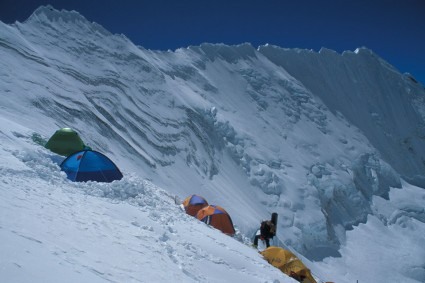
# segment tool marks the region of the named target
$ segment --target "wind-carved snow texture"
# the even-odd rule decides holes
[[[423,106],[424,96],[424,87],[413,79],[408,79],[408,75],[402,75],[393,67],[370,50],[361,47],[354,52],[346,51],[341,55],[331,50],[323,49],[318,53],[306,50],[292,50],[271,46],[262,46],[259,51],[276,64],[284,68],[311,91],[323,100],[332,112],[340,112],[351,123],[360,128],[371,143],[379,151],[383,158],[405,178],[423,187],[425,186],[423,176],[425,165],[424,153],[425,131]],[[406,124],[405,121],[415,121]]]
[[[230,46],[219,44],[206,44],[166,52],[146,50],[135,45],[123,35],[113,35],[97,24],[89,22],[77,12],[57,11],[50,7],[41,7],[25,22],[12,25],[0,24],[0,67],[1,91],[9,97],[2,100],[0,111],[5,117],[18,117],[31,122],[31,127],[44,138],[48,138],[58,128],[69,126],[78,131],[86,144],[111,156],[126,174],[141,174],[159,186],[182,198],[193,193],[198,193],[227,209],[243,234],[250,235],[257,229],[259,221],[274,212],[279,213],[278,237],[285,243],[311,259],[320,260],[328,256],[340,256],[339,250],[346,240],[346,232],[367,221],[369,215],[382,215],[374,209],[372,198],[378,196],[387,199],[391,188],[401,188],[399,176],[425,188],[425,124],[424,89],[420,84],[400,73],[370,50],[364,48],[341,54],[324,49],[319,52],[263,46],[257,50],[249,44]],[[400,215],[423,221],[423,212],[407,208]],[[247,206],[245,212],[231,208],[235,200]],[[104,194],[117,198],[123,198],[113,190]],[[396,216],[381,221],[398,221]],[[36,107],[29,115],[26,107]]]

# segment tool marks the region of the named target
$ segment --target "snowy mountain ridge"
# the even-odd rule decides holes
[[[424,228],[423,208],[417,200],[423,198],[423,190],[411,188],[404,180],[423,188],[425,163],[424,88],[396,70],[366,47],[341,54],[324,48],[318,52],[265,45],[256,49],[249,44],[230,46],[222,44],[205,44],[166,52],[147,50],[134,44],[123,35],[113,35],[96,23],[91,23],[77,12],[58,11],[49,6],[38,8],[26,22],[7,25],[0,23],[0,92],[3,96],[0,111],[4,121],[15,121],[47,139],[58,128],[68,126],[76,129],[87,144],[111,157],[127,177],[137,175],[182,198],[194,193],[202,194],[212,203],[220,204],[228,210],[240,232],[249,238],[262,220],[272,212],[279,212],[278,236],[281,241],[309,259],[319,261],[317,271],[326,270],[330,265],[343,266],[338,260],[345,263],[351,231],[378,219],[386,229],[394,229],[393,225],[409,226],[414,232]],[[419,264],[424,251],[419,249],[413,272],[401,273],[411,280],[424,280],[425,268]],[[419,198],[410,202],[397,192],[401,190],[413,190]],[[414,241],[423,240],[423,234],[415,232],[406,237]]]

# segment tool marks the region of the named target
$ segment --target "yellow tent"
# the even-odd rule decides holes
[[[293,253],[289,251],[279,247],[272,247],[274,246],[268,248],[261,252],[264,258],[272,265],[279,269],[287,275],[292,277],[301,282],[306,283],[317,283],[312,276],[310,271]]]

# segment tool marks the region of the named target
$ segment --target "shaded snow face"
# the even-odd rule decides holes
[[[2,34],[0,52],[1,92],[9,97],[1,101],[0,114],[25,124],[29,123],[35,132],[47,138],[58,128],[69,126],[77,130],[87,145],[110,156],[123,172],[139,174],[182,198],[194,193],[202,194],[211,203],[223,206],[243,233],[248,236],[255,231],[262,219],[268,218],[271,212],[279,212],[278,235],[281,241],[314,260],[340,255],[339,249],[346,240],[346,231],[366,221],[369,214],[374,214],[372,197],[377,196],[387,199],[390,187],[400,187],[399,173],[419,183],[423,173],[423,116],[418,102],[424,95],[424,91],[369,51],[339,55],[328,51],[317,53],[268,47],[257,50],[248,44],[233,46],[209,44],[168,52],[148,51],[134,45],[124,36],[113,35],[76,13],[40,8],[27,22],[9,26],[0,23]],[[30,107],[36,108],[33,112],[26,111]]]
[[[263,46],[258,50],[274,63],[282,67],[312,92],[320,98],[333,113],[339,112],[352,124],[361,129],[370,142],[379,152],[384,160],[394,168],[405,178],[423,187],[425,186],[423,175],[425,167],[425,155],[424,98],[424,87],[406,74],[402,75],[392,66],[370,50],[361,47],[354,52],[345,52],[341,55],[329,49],[323,49],[318,53],[306,50],[292,50],[271,46]]]

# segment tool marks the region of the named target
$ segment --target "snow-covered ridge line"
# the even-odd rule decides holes
[[[80,27],[89,27],[89,30],[97,32],[107,37],[112,34],[100,25],[94,22],[90,22],[82,15],[78,12],[73,10],[71,11],[64,10],[59,11],[55,9],[50,5],[46,6],[41,6],[35,10],[32,14],[24,23],[35,25],[40,24],[45,25],[49,22],[53,23],[56,25],[65,25],[70,23],[78,25]]]

